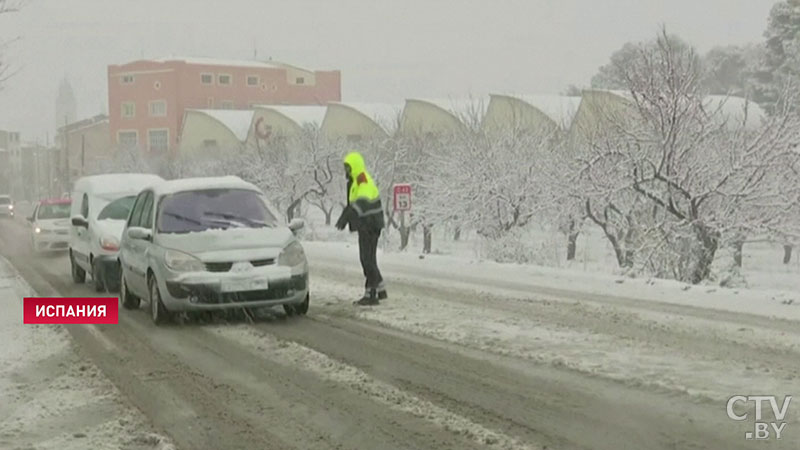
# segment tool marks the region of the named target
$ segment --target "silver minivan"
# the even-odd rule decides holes
[[[308,265],[304,251],[294,233],[303,227],[303,220],[294,220],[288,226],[283,225],[279,215],[257,187],[235,176],[164,181],[139,193],[125,227],[120,247],[119,262],[122,269],[120,300],[124,308],[137,309],[142,298],[148,301],[153,322],[158,325],[168,321],[175,312],[283,306],[287,314],[306,314],[309,306]]]

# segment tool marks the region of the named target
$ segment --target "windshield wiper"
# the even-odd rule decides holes
[[[186,222],[195,224],[199,226],[206,226],[207,224],[196,219],[195,219],[179,214],[165,211],[161,214],[166,215]]]
[[[234,214],[209,211],[203,213],[207,216],[220,217],[224,219],[236,221],[241,222],[245,225],[248,225],[252,227],[266,227],[267,225],[265,222]]]

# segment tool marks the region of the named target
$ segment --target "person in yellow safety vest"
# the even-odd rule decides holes
[[[352,150],[344,159],[344,165],[347,182],[347,205],[344,209],[336,224],[337,229],[342,230],[348,225],[350,230],[358,233],[360,260],[366,281],[364,297],[354,303],[358,305],[378,305],[379,301],[388,298],[383,278],[377,264],[377,248],[381,232],[385,225],[379,190],[374,181],[367,171],[362,154]]]

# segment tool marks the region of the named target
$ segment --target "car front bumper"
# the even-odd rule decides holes
[[[285,277],[269,277],[267,289],[244,290],[229,292],[222,292],[222,279],[210,280],[194,280],[166,281],[161,289],[162,300],[169,310],[188,311],[215,310],[246,307],[251,308],[278,306],[288,304],[300,304],[304,302],[309,292],[308,273],[289,275]]]
[[[33,246],[36,251],[66,251],[69,247],[69,232],[61,234],[57,233],[41,233],[33,235]]]

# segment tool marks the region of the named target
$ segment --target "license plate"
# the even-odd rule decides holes
[[[219,289],[223,292],[238,292],[243,291],[264,290],[268,289],[268,279],[264,278],[244,278],[240,279],[235,279],[223,280]]]

